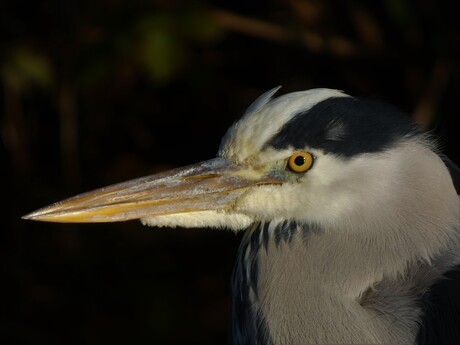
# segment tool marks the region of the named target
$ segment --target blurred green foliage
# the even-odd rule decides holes
[[[28,48],[18,46],[13,48],[5,54],[2,66],[2,78],[4,82],[17,90],[25,91],[30,85],[36,85],[43,88],[47,88],[50,87],[53,81],[53,73],[49,61],[46,56]]]
[[[179,14],[165,13],[157,13],[141,19],[134,30],[138,33],[138,42],[134,43],[138,45],[138,49],[133,49],[134,56],[137,56],[140,63],[146,70],[152,79],[158,82],[167,81],[174,77],[176,73],[180,70],[186,60],[190,58],[188,54],[189,49],[188,45],[193,44],[193,42],[210,43],[217,38],[219,31],[217,25],[212,20],[208,12],[194,10],[189,12],[185,11]]]

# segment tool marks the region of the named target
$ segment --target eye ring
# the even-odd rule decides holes
[[[293,154],[289,159],[287,165],[290,170],[297,173],[303,173],[307,171],[312,167],[314,160],[314,158],[312,154],[308,152],[302,151]]]

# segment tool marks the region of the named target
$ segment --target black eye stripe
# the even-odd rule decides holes
[[[323,150],[345,157],[350,157],[365,153],[381,152],[392,147],[403,138],[410,138],[420,134],[417,126],[410,117],[391,106],[376,101],[347,97],[333,97],[318,103],[309,110],[301,112],[292,118],[265,144],[279,150],[294,147],[300,148],[307,147]],[[346,133],[341,135],[341,140],[330,140],[330,133],[331,123],[340,123]]]

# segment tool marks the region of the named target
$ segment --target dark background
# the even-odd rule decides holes
[[[226,231],[145,228],[138,222],[79,225],[46,224],[20,220],[20,216],[45,205],[83,191],[213,157],[224,132],[259,94],[277,85],[283,85],[282,93],[316,87],[339,88],[352,95],[374,97],[393,103],[414,116],[424,128],[435,131],[443,151],[458,163],[458,101],[460,94],[460,26],[454,2],[430,0],[414,2],[407,0],[363,1],[316,0],[262,1],[178,1],[156,0],[50,1],[0,0],[0,84],[2,213],[0,307],[0,342],[23,344],[114,344],[159,343],[221,344],[228,342],[229,304],[229,279],[240,236]]]

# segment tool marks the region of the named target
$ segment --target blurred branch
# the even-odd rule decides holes
[[[78,39],[79,25],[79,2],[76,0],[65,0],[60,3],[61,16],[59,26],[60,33],[57,37],[60,45],[56,52],[58,77],[57,80],[56,105],[59,114],[60,136],[60,143],[62,166],[66,183],[74,188],[78,187],[80,180],[79,140],[79,132],[77,88],[77,63],[80,52],[80,47]]]
[[[443,58],[438,58],[432,70],[430,79],[420,99],[413,112],[413,117],[416,122],[420,124],[423,130],[428,130],[433,123],[441,98],[447,86],[449,79],[450,65],[448,61]]]
[[[26,146],[24,132],[23,109],[20,97],[20,93],[15,83],[4,76],[3,80],[4,100],[4,111],[5,117],[2,122],[2,133],[1,133],[4,144],[10,154],[13,167],[13,171],[22,175],[26,174],[29,164],[29,158]]]
[[[384,47],[384,36],[383,30],[376,19],[372,16],[368,9],[362,6],[355,5],[350,8],[352,20],[355,30],[359,36],[362,42],[370,49],[381,51],[383,51]]]
[[[344,37],[336,35],[325,35],[310,31],[309,32],[295,33],[279,25],[267,22],[257,19],[250,18],[228,11],[220,9],[213,9],[212,15],[217,24],[225,30],[232,31],[251,36],[284,44],[289,44],[298,42],[312,52],[326,54],[330,54],[342,57],[350,57],[364,55],[366,52],[354,42]]]
[[[225,29],[260,38],[278,42],[281,43],[287,43],[293,40],[292,34],[284,28],[278,25],[247,17],[229,11],[218,9],[212,11],[213,17],[219,25]]]
[[[1,134],[4,144],[10,155],[14,172],[25,175],[30,166],[30,159],[26,139],[26,129],[24,123],[24,119],[23,106],[21,97],[24,92],[34,86],[45,88],[49,87],[52,82],[53,75],[46,55],[40,53],[23,44],[18,44],[17,46],[9,47],[8,52],[1,62],[0,70],[0,75],[3,83],[4,105],[4,110],[5,116],[2,123],[2,132]]]
[[[77,97],[75,87],[68,82],[60,86],[57,95],[57,106],[60,118],[60,142],[63,170],[66,182],[71,186],[75,188],[79,185],[79,175],[80,169],[78,149],[78,136],[79,128],[78,124]]]

